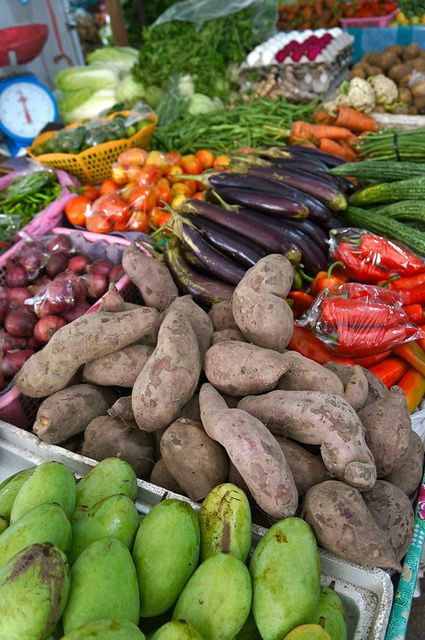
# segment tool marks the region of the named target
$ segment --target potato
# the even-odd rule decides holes
[[[419,96],[414,98],[414,106],[419,114],[423,114],[425,111],[425,95],[421,96]]]
[[[412,103],[412,94],[410,90],[406,87],[400,89],[399,94],[399,99],[403,102],[410,104]]]
[[[246,341],[242,333],[237,329],[226,329],[218,332],[214,332],[212,338],[212,345],[222,342],[229,341],[246,342]]]
[[[376,470],[372,454],[365,442],[363,425],[352,407],[342,398],[336,395],[314,391],[284,391],[276,390],[260,396],[248,396],[240,401],[238,407],[254,416],[267,426],[274,434],[284,436],[305,444],[320,444],[322,459],[330,474],[362,490],[369,490],[376,482]]]
[[[196,502],[202,499],[217,485],[226,481],[228,474],[228,460],[224,448],[206,434],[201,425],[196,425],[187,420],[178,420],[169,426],[162,437],[160,445],[161,455],[168,470],[189,497]]]
[[[366,78],[379,75],[383,73],[382,69],[380,67],[369,64],[366,64],[365,67],[366,74]]]
[[[424,445],[421,439],[417,433],[411,430],[410,435],[410,445],[408,453],[403,465],[394,471],[384,479],[392,483],[403,491],[409,496],[416,490],[420,483],[423,475],[424,459]]]
[[[185,314],[177,310],[170,310],[166,315],[159,330],[157,346],[139,375],[134,385],[132,393],[132,403],[135,419],[140,429],[147,431],[153,431],[169,424],[178,416],[181,409],[193,395],[197,386],[201,370],[201,362],[198,341],[190,323]]]
[[[403,63],[394,65],[388,72],[388,77],[393,80],[398,84],[400,83],[402,79],[410,73],[412,69],[412,65],[410,64]]]
[[[325,367],[336,374],[344,387],[344,396],[348,403],[356,410],[362,408],[365,404],[367,400],[369,388],[368,382],[362,368],[357,365],[353,366],[330,362],[325,364]]]
[[[296,443],[280,436],[275,436],[283,452],[292,472],[300,499],[304,495],[309,488],[324,481],[329,479],[329,474],[320,457],[311,453]]]
[[[290,341],[293,331],[293,317],[292,312],[285,299],[292,285],[293,277],[293,268],[289,261],[281,254],[271,254],[259,260],[256,265],[248,270],[234,291],[232,298],[232,312],[238,327],[247,340],[258,346],[282,352]]]
[[[412,506],[407,496],[402,490],[388,482],[378,479],[375,485],[370,491],[363,493],[363,498],[374,519],[380,528],[386,533],[390,543],[395,551],[399,562],[405,555],[412,539],[414,523],[414,514]]]
[[[423,73],[425,70],[425,59],[423,58],[418,58],[414,60],[413,60],[411,64],[412,64],[412,68],[415,70]]]
[[[404,46],[403,45],[399,45],[393,44],[395,45],[391,45],[384,50],[384,53],[389,52],[391,52],[397,56],[401,56],[403,52],[404,48]]]
[[[67,386],[82,364],[99,357],[115,352],[136,341],[153,329],[157,324],[160,315],[156,310],[145,307],[141,307],[132,311],[126,311],[118,313],[98,312],[84,315],[63,327],[56,332],[42,350],[36,353],[27,360],[15,378],[16,384],[21,392],[30,397],[45,397]]]
[[[279,445],[275,439],[260,421],[240,409],[229,409],[224,400],[211,384],[203,384],[200,391],[200,403],[202,423],[208,435],[224,447],[229,457],[247,484],[249,491],[260,508],[268,514],[279,519],[295,514],[298,503],[297,489],[289,466]]]
[[[111,417],[115,418],[119,418],[125,421],[134,421],[134,416],[133,412],[131,399],[131,395],[129,396],[125,396],[118,398],[114,404],[108,409],[107,414]]]
[[[382,62],[384,54],[380,52],[374,51],[373,51],[366,55],[366,62],[367,64],[373,66],[378,67],[381,69],[381,73],[383,69],[382,65]]]
[[[134,384],[140,372],[153,352],[153,348],[145,345],[133,344],[120,350],[90,361],[84,367],[83,374],[83,378],[86,382],[106,386],[112,386],[133,387]]]
[[[376,66],[380,67],[381,70],[386,76],[386,72],[400,62],[400,58],[392,51],[385,50],[380,57],[380,64],[376,65]],[[374,64],[371,59],[369,60],[370,64]]]
[[[138,478],[146,479],[150,474],[154,464],[154,449],[151,436],[137,428],[136,423],[129,421],[125,422],[118,418],[113,418],[109,416],[101,416],[92,420],[85,430],[83,449],[83,455],[93,458],[100,461],[110,457],[118,457],[130,464],[133,468]]]
[[[165,309],[178,294],[177,288],[169,271],[165,264],[156,259],[151,258],[139,250],[135,242],[125,249],[123,256],[122,265],[125,272],[140,291],[146,305],[161,310]]]
[[[152,470],[150,478],[150,482],[169,491],[182,495],[186,495],[183,490],[172,476],[168,470],[163,460],[159,459],[155,464]]]
[[[213,305],[209,313],[210,318],[215,332],[224,330],[229,329],[237,329],[237,325],[233,316],[232,307],[231,301],[223,301]]]
[[[177,309],[184,313],[190,322],[197,338],[200,352],[201,360],[202,364],[204,361],[205,354],[211,345],[213,333],[213,328],[212,323],[207,313],[197,304],[193,300],[191,296],[187,295],[175,299],[167,310],[167,313],[173,309]]]
[[[322,547],[346,560],[368,566],[401,571],[401,567],[395,553],[385,533],[380,529],[366,505],[359,491],[342,482],[330,480],[313,487],[307,491],[302,508],[302,516],[312,527],[318,542]]]
[[[205,358],[205,373],[208,380],[221,392],[233,396],[244,396],[248,394],[256,394],[271,390],[275,387],[278,381],[288,368],[289,364],[286,354],[282,354],[268,349],[263,349],[247,342],[227,341],[213,345],[208,351]]]
[[[419,82],[415,82],[411,87],[411,91],[414,98],[415,99],[419,98],[423,98],[425,95],[425,80],[420,80]]]
[[[407,73],[405,74],[407,75],[402,76],[401,80],[398,83],[399,87],[401,88],[405,87],[409,87],[410,89],[410,85],[413,77],[413,72],[411,71]]]
[[[368,384],[368,392],[367,399],[364,405],[364,407],[368,406],[373,403],[380,399],[386,398],[388,394],[388,389],[381,380],[370,371],[366,368],[362,367],[363,372],[367,380]]]
[[[284,355],[289,364],[289,368],[279,381],[277,388],[283,390],[322,391],[339,395],[344,396],[344,388],[342,383],[335,373],[327,369],[321,365],[294,351],[287,351]]]
[[[410,444],[411,421],[405,395],[399,387],[392,387],[387,396],[360,410],[358,415],[364,425],[366,441],[375,459],[377,474],[378,478],[383,478],[402,466],[409,452]]]
[[[367,79],[366,66],[363,62],[358,62],[352,67],[351,74],[351,78],[358,77],[363,79]]]
[[[98,416],[104,415],[113,400],[114,395],[108,390],[103,390],[95,386],[87,384],[79,384],[68,387],[57,392],[44,399],[39,407],[33,427],[34,433],[44,442],[52,444],[62,443],[69,438],[82,432],[91,421]]]
[[[403,53],[402,51],[402,56],[404,60],[412,60],[418,57],[420,50],[419,44],[416,42],[412,42],[412,43],[405,47]]]

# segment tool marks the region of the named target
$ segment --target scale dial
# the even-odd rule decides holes
[[[23,140],[33,140],[48,122],[56,121],[57,111],[56,106],[50,93],[42,86],[35,82],[27,81],[14,81],[4,88],[0,95],[0,122],[4,131],[12,137]]]

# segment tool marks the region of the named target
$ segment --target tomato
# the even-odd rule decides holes
[[[115,191],[119,190],[119,188],[118,184],[111,179],[108,179],[103,182],[100,188],[100,195],[102,196]]]
[[[130,215],[130,209],[127,203],[116,193],[111,193],[103,196],[97,200],[93,207],[93,213],[101,215],[107,218],[111,221],[111,224],[122,219],[122,217],[127,216],[127,220]]]
[[[139,187],[138,183],[134,181],[130,181],[122,188],[119,195],[125,201],[127,201],[129,196],[134,188]]]
[[[143,211],[137,210],[133,212],[133,213],[128,223],[127,228],[128,231],[149,233],[150,228],[149,225],[149,215]]]
[[[203,170],[203,166],[201,162],[195,155],[190,154],[182,156],[181,162],[181,166],[183,167],[185,174],[196,175],[200,174]]]
[[[157,202],[157,194],[156,189],[150,187],[144,186],[139,186],[132,190],[128,198],[128,202],[132,209],[136,209],[145,212],[150,212]]]
[[[222,169],[227,168],[231,165],[231,160],[229,156],[226,155],[216,156],[213,166],[216,169]]]
[[[214,163],[215,158],[213,153],[206,149],[202,149],[204,150],[200,150],[195,153],[196,158],[200,161],[203,167],[203,169],[207,169],[212,167]]]
[[[187,197],[191,197],[193,194],[193,192],[189,186],[185,183],[181,182],[182,183],[177,183],[173,184],[172,189],[172,191],[173,197],[177,195],[182,194],[186,196]]]
[[[150,223],[150,225],[156,228],[160,227],[159,226],[159,220],[162,215],[165,211],[158,206],[155,206],[150,213],[149,219]]]
[[[165,154],[159,151],[150,151],[145,163],[147,165],[154,165],[160,170],[161,174],[164,174],[168,171],[169,163]]]
[[[171,217],[171,213],[166,211],[163,211],[161,216],[159,217],[158,222],[158,226],[160,227],[166,225],[169,221]]]
[[[87,216],[86,221],[86,226],[89,232],[105,234],[108,233],[112,230],[113,226],[113,222],[104,215],[99,212]]]
[[[161,172],[156,166],[152,165],[147,165],[141,169],[138,177],[136,181],[139,185],[152,186],[156,184],[161,177]]]
[[[77,196],[68,202],[65,209],[65,213],[67,218],[70,223],[79,226],[86,226],[86,215],[91,211],[92,202],[87,198],[83,196]]]
[[[181,155],[179,152],[175,151],[171,151],[166,154],[167,161],[170,164],[168,165],[179,164],[181,159]]]
[[[184,171],[181,165],[172,165],[168,170],[166,174],[166,176],[168,180],[171,184],[173,184],[177,182],[182,182],[180,181],[183,179],[174,177],[174,176],[178,176],[184,174]]]
[[[118,163],[114,163],[111,170],[112,179],[119,185],[126,184],[129,179],[127,175],[128,166],[119,164]]]
[[[204,200],[205,200],[205,193],[202,191],[197,191],[192,197],[193,199]]]
[[[171,204],[173,207],[177,207],[187,200],[187,196],[181,193],[174,196]]]
[[[136,165],[143,166],[148,156],[148,152],[142,149],[138,148],[132,148],[124,151],[119,155],[118,159],[118,163],[125,165]]]
[[[172,199],[172,191],[168,181],[166,178],[161,178],[156,185],[157,197],[157,205],[161,205],[161,203],[165,202],[170,204]]]
[[[93,202],[100,196],[100,192],[98,188],[94,186],[87,185],[81,188],[81,195],[84,197],[88,198],[91,202]]]
[[[125,219],[119,220],[118,220],[114,222],[112,230],[116,232],[123,232],[127,231],[128,223],[128,218]]]

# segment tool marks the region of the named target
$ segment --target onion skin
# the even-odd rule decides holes
[[[125,274],[124,270],[121,265],[114,265],[109,274],[110,283],[111,282],[116,282],[122,278]]]
[[[29,341],[23,338],[18,338],[7,333],[4,329],[0,329],[0,343],[2,351],[6,353],[9,351],[15,351],[19,349],[24,349]]]
[[[60,254],[53,254],[49,259],[45,267],[47,275],[52,278],[65,271],[67,267],[68,263],[68,257],[64,254],[58,253]]]
[[[40,344],[47,344],[47,343],[56,331],[66,325],[66,321],[62,318],[58,316],[49,315],[39,320],[36,324],[34,328],[34,337],[36,341]]]
[[[0,322],[3,322],[9,310],[9,304],[7,300],[5,299],[0,299]]]
[[[24,304],[26,300],[32,297],[31,293],[29,288],[23,287],[14,287],[16,288],[11,288],[6,291],[6,300],[10,305],[15,306],[19,306]]]
[[[11,310],[6,317],[4,323],[6,331],[12,335],[19,338],[23,338],[32,336],[34,327],[37,321],[36,315],[25,306],[20,306],[19,308]]]
[[[88,257],[81,255],[75,255],[69,259],[67,264],[67,268],[79,275],[84,274],[87,270],[87,268],[93,263]]]
[[[64,235],[53,236],[50,240],[48,240],[45,246],[46,251],[50,254],[64,254],[69,255],[73,248],[72,242],[68,236]]]
[[[69,323],[77,319],[83,315],[88,311],[90,307],[86,300],[82,299],[77,301],[75,306],[69,310],[61,314],[61,317],[68,323]]]
[[[36,352],[30,349],[23,349],[21,350],[8,353],[3,357],[1,368],[1,372],[6,379],[10,379],[14,377],[22,367],[25,362]]]
[[[97,300],[103,295],[105,294],[108,289],[109,282],[107,276],[103,275],[103,274],[90,271],[87,276],[86,281],[87,289],[87,293],[88,297],[92,299]]]
[[[20,265],[11,265],[7,272],[6,279],[6,283],[7,287],[11,288],[24,287],[29,283],[29,279],[28,274],[24,267]]]
[[[89,272],[92,273],[101,274],[109,278],[110,273],[114,266],[109,260],[105,259],[97,259],[90,267]]]

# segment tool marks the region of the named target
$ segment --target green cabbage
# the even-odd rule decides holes
[[[89,120],[98,117],[101,112],[111,109],[116,103],[115,91],[112,89],[102,89],[90,94],[84,102],[78,104],[74,104],[70,110],[66,110],[64,107],[72,105],[72,99],[71,94],[61,101],[61,112],[65,123],[71,123],[77,121]]]
[[[207,96],[203,94],[195,93],[191,98],[188,107],[188,111],[191,115],[195,115],[206,114],[217,110],[218,107],[212,99]]]
[[[130,47],[103,47],[92,52],[87,55],[87,60],[90,66],[94,64],[99,67],[112,70],[121,75],[126,75],[131,69],[138,59],[138,51]]]
[[[58,89],[63,92],[74,91],[90,88],[92,92],[100,89],[115,88],[119,83],[119,77],[117,73],[110,69],[85,66],[75,66],[61,71],[56,75],[55,80]]]
[[[144,98],[146,93],[146,89],[142,83],[135,81],[131,75],[129,75],[123,79],[116,89],[116,98],[118,103],[125,102],[134,102],[140,98]]]

